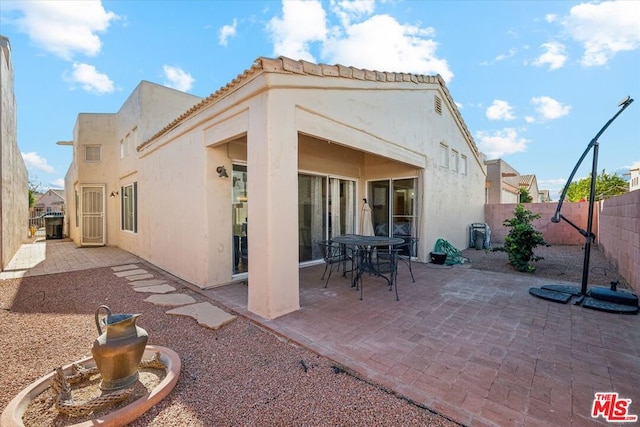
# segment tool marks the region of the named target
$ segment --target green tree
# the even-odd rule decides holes
[[[514,212],[514,218],[504,220],[503,225],[511,229],[505,239],[504,247],[495,249],[507,252],[508,256],[509,262],[517,271],[524,272],[534,272],[536,268],[528,263],[532,261],[536,262],[545,258],[535,256],[533,250],[537,245],[546,245],[542,233],[534,229],[531,223],[532,220],[540,218],[541,214],[534,214],[530,211],[525,209],[521,204],[518,204]]]
[[[596,192],[594,200],[601,200],[628,192],[628,183],[621,177],[615,173],[608,175],[603,168],[602,173],[596,176]],[[591,173],[589,176],[573,182],[569,186],[566,195],[566,199],[571,202],[583,201],[589,201],[591,182]]]
[[[35,203],[35,195],[38,191],[41,186],[41,184],[32,182],[33,181],[29,181],[28,198],[29,196],[29,208],[30,208],[34,207]]]
[[[520,203],[528,203],[532,202],[533,199],[528,190],[524,188],[520,188]]]

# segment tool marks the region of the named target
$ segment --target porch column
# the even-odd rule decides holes
[[[284,99],[278,100],[276,95],[271,93],[255,99],[251,105],[247,139],[248,193],[248,251],[249,255],[248,310],[267,319],[272,319],[299,309],[298,230],[297,182],[298,144],[294,120],[295,107]]]

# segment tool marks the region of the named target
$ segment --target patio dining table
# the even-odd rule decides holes
[[[362,276],[366,273],[370,273],[376,276],[384,278],[388,284],[391,291],[395,284],[396,300],[399,300],[397,285],[395,281],[397,266],[397,251],[393,250],[393,245],[404,244],[404,239],[384,236],[374,236],[350,234],[333,236],[331,240],[337,243],[355,248],[354,256],[356,260],[355,269],[356,270],[352,280],[352,286],[359,286],[360,294],[360,300],[363,300],[363,289]],[[390,248],[388,260],[381,264],[373,259],[374,252],[379,247],[383,247],[386,246]],[[387,272],[381,265],[389,267]]]

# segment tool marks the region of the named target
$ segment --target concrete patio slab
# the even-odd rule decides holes
[[[189,295],[176,293],[169,293],[171,294],[156,295],[152,295],[147,298],[143,301],[152,303],[156,305],[165,306],[182,306],[195,303],[197,301]]]
[[[363,277],[366,288],[363,301],[347,279],[332,275],[326,290],[321,279],[324,265],[300,269],[300,310],[271,320],[265,320],[247,310],[247,286],[236,284],[205,290],[208,297],[253,320],[265,328],[334,361],[360,376],[467,426],[607,426],[604,418],[594,419],[591,414],[595,393],[618,392],[620,398],[631,399],[629,414],[640,415],[640,316],[599,312],[569,303],[559,304],[531,296],[527,289],[546,285],[550,281],[523,274],[504,274],[467,268],[413,263],[414,284],[406,268],[401,267],[398,276],[400,302],[396,301],[385,282],[373,276]]]
[[[236,316],[232,315],[217,307],[207,302],[203,302],[170,310],[166,312],[167,314],[187,316],[193,317],[197,321],[199,325],[213,329],[217,329],[234,320]]]
[[[133,287],[133,290],[137,292],[144,293],[164,294],[176,291],[177,289],[167,284],[162,285],[149,286],[137,287]]]

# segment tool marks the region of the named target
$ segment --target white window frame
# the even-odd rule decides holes
[[[121,230],[126,232],[137,233],[137,182],[132,183],[121,187]]]
[[[84,148],[84,160],[85,162],[94,163],[101,162],[101,146],[99,145],[85,145]],[[94,151],[90,149],[98,149]]]

